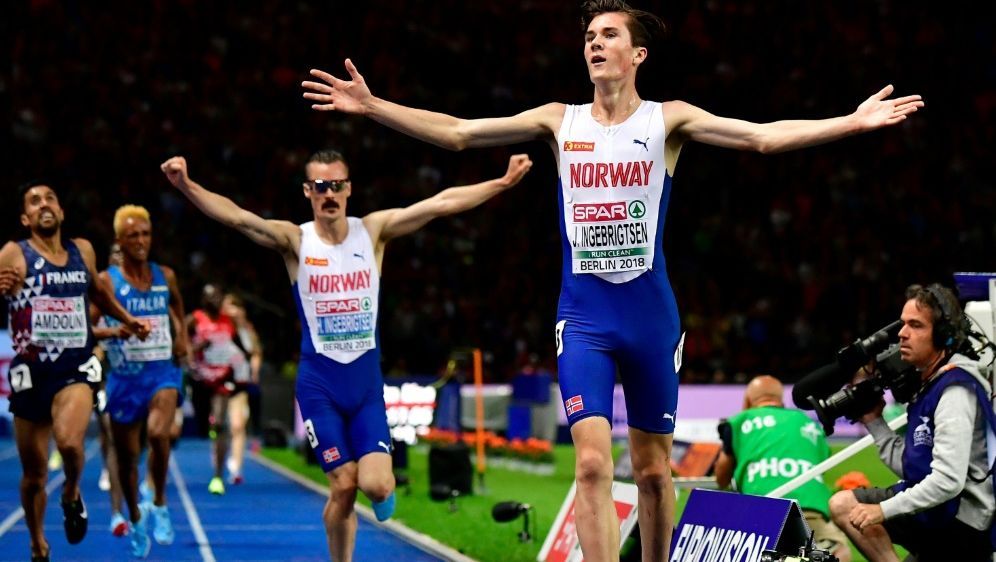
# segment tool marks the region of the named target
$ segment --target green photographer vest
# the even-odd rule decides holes
[[[764,406],[743,411],[729,418],[732,436],[732,444],[736,465],[733,476],[739,492],[762,496],[794,478],[829,457],[830,451],[823,431],[818,424],[800,411],[771,406]],[[828,502],[831,493],[820,476],[811,480],[784,497],[798,501],[801,508],[819,511],[829,520]]]

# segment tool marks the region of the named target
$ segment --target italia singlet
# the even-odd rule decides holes
[[[31,247],[26,239],[18,242],[25,259],[26,275],[22,289],[15,295],[7,297],[10,330],[16,355],[11,363],[8,375],[11,389],[10,410],[17,416],[33,420],[50,419],[51,400],[64,387],[78,382],[99,383],[101,379],[101,366],[92,354],[93,338],[89,320],[89,291],[92,277],[76,244],[72,242],[64,246],[68,255],[67,264],[60,267],[50,262]]]
[[[149,262],[152,275],[151,287],[146,291],[137,289],[126,280],[119,266],[110,266],[107,271],[113,286],[115,297],[128,312],[150,324],[150,333],[144,341],[133,335],[126,339],[113,338],[108,341],[107,350],[111,376],[138,376],[144,373],[168,368],[173,369],[173,341],[169,313],[170,292],[164,275],[158,264]],[[107,318],[107,325],[111,327],[121,324],[116,319]]]
[[[297,277],[293,289],[303,333],[296,394],[310,446],[326,472],[375,451],[390,452],[390,436],[387,428],[379,350],[377,346],[377,321],[379,290],[379,275],[372,241],[360,218],[347,217],[348,234],[340,244],[327,244],[319,238],[313,222],[303,224]]]
[[[559,150],[559,187],[558,196],[563,252],[562,286],[556,327],[556,340],[562,397],[570,424],[590,416],[612,417],[612,395],[617,369],[624,385],[629,426],[652,433],[673,433],[677,401],[677,371],[680,366],[679,318],[674,296],[667,277],[662,247],[663,227],[672,180],[664,158],[666,134],[661,103],[644,101],[624,123],[611,126],[600,125],[591,115],[592,105],[567,106],[557,139]]]
[[[148,406],[156,393],[163,389],[171,388],[180,390],[182,381],[182,371],[173,361],[173,336],[169,313],[170,292],[164,273],[158,264],[150,262],[149,266],[152,274],[151,284],[148,290],[139,290],[127,281],[120,267],[111,265],[107,271],[112,283],[115,297],[129,313],[150,324],[150,333],[144,341],[133,335],[126,339],[114,338],[107,340],[106,347],[110,370],[106,389],[107,403],[105,410],[116,423],[131,423],[145,418],[148,413]],[[112,318],[106,318],[107,326],[115,326],[121,323]]]

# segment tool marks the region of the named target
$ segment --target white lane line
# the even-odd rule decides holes
[[[171,460],[169,468],[179,494],[193,533],[197,542],[202,559],[206,562],[215,562],[216,560],[207,538],[206,534],[200,520],[193,502],[188,492],[178,461],[174,455]]]
[[[15,446],[0,452],[0,462],[5,461],[12,458],[16,458],[18,456],[18,452],[16,446]]]
[[[378,522],[371,508],[356,502],[354,506],[357,513],[369,522],[394,534],[406,542],[425,552],[448,562],[476,562],[475,560],[425,534],[415,531],[396,521],[390,520],[383,522]],[[329,487],[324,487],[293,471],[257,453],[253,453],[248,457],[272,471],[276,472],[321,495],[329,497]]]
[[[22,506],[18,508],[4,519],[0,524],[0,537],[7,533],[25,514]],[[46,485],[45,490],[47,496],[51,496],[52,492],[64,483],[65,479],[65,472],[60,470]],[[85,450],[84,462],[90,460],[95,454],[98,449],[99,445],[95,443]]]
[[[23,517],[25,513],[22,507],[18,507],[15,511],[8,516],[3,522],[0,522],[0,538],[8,531]],[[51,493],[65,481],[65,474],[60,472],[46,485],[45,489],[46,495],[51,495]]]

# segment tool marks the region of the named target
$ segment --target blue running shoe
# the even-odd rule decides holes
[[[372,507],[378,521],[383,522],[390,518],[394,514],[396,503],[396,497],[394,491],[384,500],[380,502],[372,502]]]
[[[153,536],[158,544],[163,545],[168,545],[173,543],[174,539],[174,532],[168,506],[152,506],[151,511],[153,518]]]
[[[140,507],[140,519],[137,523],[133,523],[130,534],[130,554],[136,558],[145,558],[149,555],[151,548],[151,540],[148,534],[148,524],[149,514],[145,509]]]

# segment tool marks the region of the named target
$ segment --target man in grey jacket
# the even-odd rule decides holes
[[[899,561],[892,544],[900,544],[916,556],[918,562],[952,559],[952,551],[963,561],[992,561],[991,527],[994,509],[993,485],[990,470],[993,452],[987,452],[987,432],[992,434],[996,421],[990,399],[992,384],[980,374],[978,363],[956,352],[965,340],[965,321],[960,305],[951,290],[936,284],[925,287],[916,284],[908,288],[901,318],[904,324],[899,334],[901,358],[916,368],[923,384],[908,403],[909,424],[904,438],[889,429],[882,417],[883,403],[860,419],[873,436],[883,462],[904,479],[887,490],[876,488],[837,492],[829,501],[833,520],[870,561]]]

